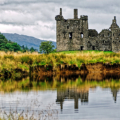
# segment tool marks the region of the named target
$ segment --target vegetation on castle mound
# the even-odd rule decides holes
[[[47,54],[40,54],[37,52],[32,52],[34,53],[28,52],[23,53],[21,52],[4,52],[0,51],[0,72],[2,73],[4,71],[10,72],[16,69],[21,69],[23,71],[29,72],[29,66],[44,65],[49,65],[56,66],[58,64],[63,64],[65,63],[70,65],[73,64],[77,65],[79,68],[82,64],[83,63],[87,64],[91,63],[95,63],[100,62],[105,63],[109,63],[111,64],[116,63],[120,64],[120,52],[116,53],[103,51],[70,51],[58,52]]]

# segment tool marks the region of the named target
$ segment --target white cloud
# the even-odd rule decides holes
[[[63,10],[63,15],[65,19],[72,18],[73,18],[73,9],[76,8],[78,9],[78,16],[83,15],[88,15],[88,21],[90,30],[91,29],[96,29],[99,33],[102,29],[106,29],[109,28],[112,22],[113,17],[116,16],[118,25],[120,25],[119,16],[120,11],[119,6],[120,6],[120,2],[119,0],[113,1],[115,0],[99,0],[101,1],[93,0],[73,0],[75,1],[69,0],[21,0],[0,0],[0,31],[2,32],[15,33],[27,35],[46,40],[56,40],[56,25],[55,16],[59,14],[59,9],[62,8]]]

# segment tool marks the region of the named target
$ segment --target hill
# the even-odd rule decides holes
[[[37,49],[39,52],[39,46],[41,42],[46,41],[48,40],[41,40],[34,37],[25,35],[21,35],[14,33],[15,34],[9,33],[2,33],[7,39],[13,41],[11,42],[15,42],[18,43],[21,47],[22,45],[26,46],[26,44],[29,49],[32,47],[35,49]],[[56,49],[56,42],[52,41],[52,42]]]

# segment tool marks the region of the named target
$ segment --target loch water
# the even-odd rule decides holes
[[[35,118],[33,119],[40,120],[93,120],[120,120],[120,113],[119,115],[120,107],[120,83],[119,79],[112,79],[112,78],[99,81],[91,80],[82,80],[79,76],[79,78],[72,79],[62,78],[56,79],[48,79],[50,78],[43,80],[32,80],[28,77],[21,80],[5,80],[1,83],[0,88],[0,117],[6,119],[10,118],[13,119],[17,119],[21,117],[22,117],[29,120]]]

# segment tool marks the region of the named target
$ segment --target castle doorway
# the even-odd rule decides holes
[[[95,50],[95,46],[92,46],[92,50]]]
[[[80,46],[80,50],[83,50],[84,46]]]

